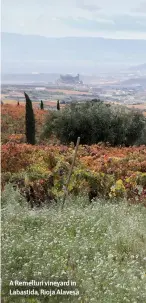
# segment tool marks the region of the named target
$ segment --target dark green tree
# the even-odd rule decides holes
[[[26,101],[26,114],[25,118],[26,128],[26,139],[28,144],[30,144],[34,145],[35,143],[35,119],[33,110],[32,106],[32,102],[27,94],[24,92],[25,97]]]
[[[60,104],[58,99],[57,102],[57,110],[60,110]]]
[[[42,110],[44,110],[44,104],[42,100],[41,99],[40,108]]]
[[[123,106],[117,105],[112,105],[109,107],[103,102],[90,102],[88,101],[82,104],[80,103],[72,103],[63,109],[62,109],[58,115],[58,111],[53,111],[49,115],[46,121],[44,129],[44,138],[50,138],[52,134],[58,138],[62,144],[67,144],[71,142],[76,143],[76,138],[79,137],[81,138],[81,144],[89,144],[87,145],[96,144],[102,142],[107,143],[113,146],[117,146],[121,145],[126,146],[146,144],[146,119],[142,113],[135,111]]]

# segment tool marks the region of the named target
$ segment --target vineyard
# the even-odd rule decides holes
[[[12,105],[6,104],[4,105],[3,105],[1,110],[2,118],[1,132],[2,134],[2,143],[6,143],[10,141],[19,142],[17,143],[25,142],[25,109],[24,105],[16,106],[18,105]],[[36,120],[36,128],[37,136],[38,138],[41,131],[41,129],[42,125],[45,119],[46,111],[42,111],[38,109],[34,108]]]
[[[8,182],[10,182],[23,191],[21,192],[26,192],[27,188],[31,185],[35,193],[34,195],[36,203],[44,203],[50,201],[50,197],[57,199],[62,197],[64,193],[64,188],[71,165],[74,151],[74,143],[67,146],[57,144],[54,137],[46,142],[41,141],[41,131],[45,120],[46,112],[35,109],[36,124],[37,130],[37,138],[38,142],[36,146],[29,145],[25,143],[25,106],[4,105],[2,109],[2,185],[3,189]],[[123,198],[127,199],[130,203],[144,203],[146,207],[146,146],[134,147],[112,147],[101,144],[88,146],[80,144],[75,165],[69,186],[69,193],[76,195],[81,194],[87,194],[99,197],[103,197],[106,199]]]
[[[108,144],[79,145],[75,163],[68,188],[68,193],[64,204],[65,187],[71,167],[75,150],[74,142],[63,146],[53,133],[48,139],[41,136],[47,119],[50,123],[51,115],[48,111],[34,109],[36,130],[36,145],[26,144],[25,127],[25,107],[21,105],[2,105],[2,218],[2,302],[7,303],[33,303],[72,303],[102,303],[145,302],[146,258],[146,145],[127,147],[113,147]],[[65,288],[45,287],[48,293],[51,288],[56,295],[42,295],[41,287],[33,286],[38,296],[23,294],[27,287],[17,286],[22,291],[21,295],[15,294],[16,286],[10,286],[10,281],[33,281],[75,281],[76,285],[73,290],[78,289],[77,295],[58,295],[57,291]]]

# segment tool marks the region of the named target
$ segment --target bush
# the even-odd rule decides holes
[[[61,143],[66,144],[72,142],[76,143],[77,137],[81,136],[81,144],[86,144],[91,145],[100,142],[110,143],[112,146],[121,145],[129,146],[131,145],[144,143],[144,136],[146,125],[146,120],[144,116],[138,111],[129,109],[122,106],[108,106],[102,102],[86,102],[83,104],[73,103],[61,111],[51,113],[46,121],[43,137],[49,138],[53,134],[57,136]]]

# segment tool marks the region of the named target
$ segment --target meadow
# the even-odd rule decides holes
[[[45,303],[49,302],[60,303],[70,302],[91,303],[121,303],[125,302],[134,303],[144,303],[146,299],[145,285],[146,281],[146,209],[139,205],[133,205],[129,206],[126,202],[116,203],[108,203],[103,200],[98,200],[90,206],[88,199],[84,196],[76,198],[68,198],[64,210],[60,209],[59,205],[53,205],[49,209],[45,208],[38,210],[29,210],[27,205],[18,192],[14,191],[11,185],[7,185],[3,193],[2,200],[2,294],[3,303]],[[29,281],[33,280],[38,281],[75,281],[76,285],[73,289],[80,292],[77,296],[61,295],[32,297],[10,296],[9,291],[17,288],[9,285],[11,281],[23,281]],[[40,291],[41,287],[32,287]],[[27,288],[19,287],[22,291]]]

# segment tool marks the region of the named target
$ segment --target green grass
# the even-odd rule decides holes
[[[46,302],[63,303],[68,302],[79,303],[121,303],[125,302],[134,303],[146,303],[146,208],[139,206],[128,206],[125,202],[116,204],[104,203],[104,201],[97,201],[90,206],[86,197],[69,198],[62,211],[59,206],[53,206],[49,209],[34,210],[30,210],[18,193],[13,191],[12,187],[8,186],[2,196],[2,297],[4,303],[35,303]],[[55,296],[27,298],[9,295],[9,284],[11,280],[28,281],[32,280],[41,281],[61,281],[72,280],[76,282],[76,287],[80,292],[79,296]]]

